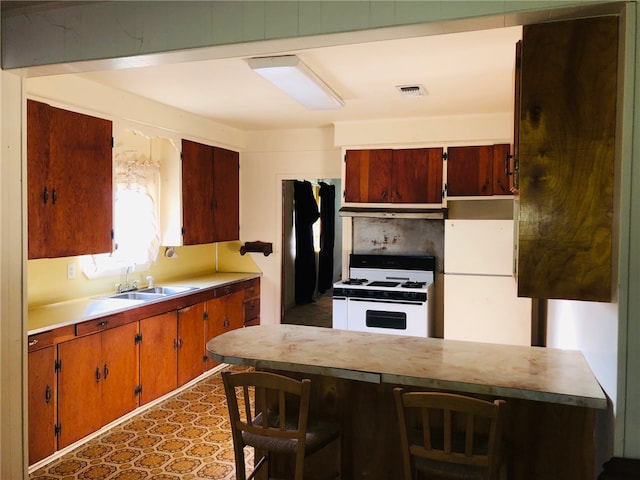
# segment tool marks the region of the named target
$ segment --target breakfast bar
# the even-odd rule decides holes
[[[313,382],[313,408],[342,424],[342,479],[381,479],[398,478],[401,470],[399,443],[392,392],[394,386],[401,385],[408,389],[449,391],[485,398],[502,398],[507,401],[506,436],[509,446],[509,479],[586,479],[595,477],[595,413],[609,409],[607,398],[580,352],[536,347],[510,346],[403,336],[395,336],[294,325],[263,325],[229,332],[208,341],[207,349],[211,358],[224,363],[249,366],[263,370],[275,370],[290,376],[311,378]]]

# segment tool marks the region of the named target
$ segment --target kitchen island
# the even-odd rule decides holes
[[[436,339],[386,335],[293,325],[265,325],[232,331],[207,342],[208,354],[216,361],[282,372],[290,376],[313,378],[313,408],[340,422],[343,428],[342,461],[342,479],[380,479],[399,478],[401,470],[399,442],[392,391],[397,384],[413,390],[439,390],[472,395],[484,398],[504,398],[508,404],[505,434],[509,444],[509,478],[526,480],[595,479],[595,428],[596,412],[609,408],[607,398],[580,352],[534,347],[508,346]]]

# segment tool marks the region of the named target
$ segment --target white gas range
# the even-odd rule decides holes
[[[349,262],[349,279],[338,282],[333,285],[333,328],[389,334],[428,337],[431,333],[432,299],[436,260],[434,256],[372,255],[351,254]]]

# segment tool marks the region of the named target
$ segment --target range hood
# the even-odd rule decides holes
[[[447,219],[447,208],[409,208],[387,207],[374,206],[368,207],[358,207],[346,206],[339,209],[339,216],[344,217],[368,217],[379,218],[434,219]]]

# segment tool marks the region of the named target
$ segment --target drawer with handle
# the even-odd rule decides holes
[[[29,335],[28,338],[28,352],[34,351],[50,346],[54,344],[54,331],[48,331],[39,334]]]
[[[115,315],[107,316],[100,318],[80,323],[75,326],[75,336],[81,336],[102,331],[107,329],[116,327],[125,324],[125,316],[121,314],[117,314]]]

